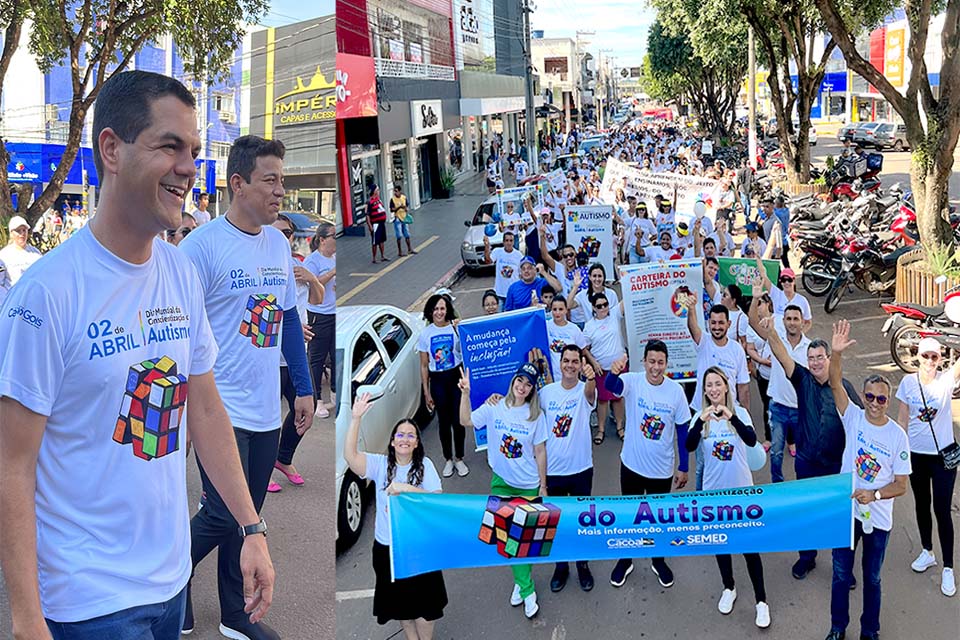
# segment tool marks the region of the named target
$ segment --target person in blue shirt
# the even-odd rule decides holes
[[[775,201],[773,212],[780,222],[782,229],[782,238],[783,248],[781,256],[781,260],[784,268],[791,268],[788,257],[789,251],[789,230],[790,210],[786,206],[783,196],[778,196]]]
[[[543,287],[549,284],[555,291],[562,290],[559,282],[550,274],[546,273],[542,265],[538,265],[531,257],[527,256],[520,261],[520,280],[509,286],[504,306],[504,311],[527,308],[540,302]],[[536,300],[532,297],[536,294]]]

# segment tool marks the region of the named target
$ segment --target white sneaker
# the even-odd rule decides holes
[[[470,470],[462,459],[454,462],[454,468],[456,469],[458,476],[463,477],[467,476]]]
[[[537,597],[535,592],[530,594],[530,595],[523,599],[524,609],[524,613],[527,618],[532,618],[537,615],[539,608],[537,601]]]
[[[448,459],[445,463],[442,473],[442,477],[448,478],[453,475],[454,467],[454,463],[452,459]]]
[[[756,618],[755,622],[757,627],[762,628],[770,627],[771,621],[769,608],[766,602],[761,602],[756,605]]]
[[[930,567],[937,564],[935,557],[932,552],[925,549],[923,549],[915,561],[911,565],[912,570],[916,572],[921,573]]]
[[[725,615],[729,614],[732,612],[737,595],[736,589],[735,588],[731,590],[725,589],[724,590],[718,604],[718,608],[721,613]]]
[[[953,568],[944,568],[942,573],[941,592],[946,596],[951,597],[956,594],[956,586]]]
[[[510,599],[510,605],[515,607],[520,605],[524,601],[520,594],[520,586],[515,583]]]
[[[315,411],[315,417],[319,419],[324,419],[329,417],[329,410],[322,404],[317,404]]]

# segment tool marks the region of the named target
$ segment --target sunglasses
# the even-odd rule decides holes
[[[401,440],[405,439],[409,440],[413,440],[417,438],[417,435],[413,433],[402,433],[398,432],[393,437],[397,440]]]
[[[192,230],[191,228],[185,227],[180,229],[180,232],[183,237],[186,237]]]
[[[926,360],[938,360],[940,359],[940,355],[935,353],[929,352],[921,354],[920,353],[920,357]]]
[[[780,279],[781,284],[782,283],[792,283],[796,280],[795,279],[791,277],[784,277]]]
[[[889,398],[885,395],[875,395],[871,393],[865,393],[864,397],[867,402],[875,402],[881,406],[886,404]]]
[[[289,238],[293,236],[294,232],[292,229],[287,228],[282,230],[281,231],[285,237]]]
[[[573,253],[565,253],[564,255],[563,253],[563,258],[575,258],[577,254]]]
[[[594,305],[595,310],[599,310],[610,307],[608,303],[602,303]]]

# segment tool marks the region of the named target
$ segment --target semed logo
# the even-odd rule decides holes
[[[21,306],[12,307],[8,312],[8,317],[19,317],[29,324],[37,328],[41,327],[43,322],[42,318],[36,315],[29,310]]]

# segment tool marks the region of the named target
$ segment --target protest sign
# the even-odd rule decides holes
[[[718,257],[719,266],[718,279],[721,287],[735,284],[740,287],[744,295],[751,296],[753,282],[757,281],[759,274],[755,258]],[[768,278],[773,283],[777,283],[781,266],[780,262],[776,260],[762,260]]]
[[[501,215],[505,215],[505,204],[508,202],[514,202],[514,211],[518,213],[523,210],[522,200],[528,193],[533,195],[533,205],[536,210],[540,210],[545,206],[544,195],[545,186],[540,182],[524,186],[497,190],[498,205],[498,210]]]
[[[532,350],[539,349],[544,358],[549,358],[548,342],[545,315],[542,308],[530,308],[460,321],[458,329],[463,358],[463,365],[469,372],[471,387],[470,400],[472,409],[476,409],[493,393],[506,394],[510,381],[521,364],[528,361]],[[486,428],[474,429],[477,451],[486,449]]]
[[[614,274],[613,210],[611,205],[568,205],[565,210],[566,241],[573,246],[577,253],[585,253],[590,264],[598,262],[604,266],[608,279],[612,279]]]
[[[562,169],[558,168],[546,174],[546,177],[552,189],[559,194],[566,184],[566,177]]]
[[[661,263],[646,263],[621,267],[621,284],[624,307],[623,313],[627,330],[629,360],[633,370],[639,370],[643,357],[643,350],[649,340],[660,340],[667,344],[669,355],[666,376],[678,381],[696,381],[697,351],[687,326],[687,309],[680,303],[684,296],[695,295],[698,299],[703,288],[702,259],[676,260]]]
[[[715,222],[716,216],[715,200],[719,182],[711,178],[670,173],[676,187],[676,193],[674,203],[674,208],[676,212],[676,222],[684,221],[691,225],[695,217],[694,208],[696,202],[701,201],[706,205],[706,217],[710,218],[711,222]]]
[[[848,473],[767,485],[720,490],[637,496],[593,497],[501,498],[497,496],[408,493],[390,497],[388,509],[392,536],[391,557],[393,576],[398,579],[436,570],[504,565],[647,557],[667,557],[724,554],[786,552],[813,548],[826,549],[853,546],[852,474]]]
[[[603,201],[612,204],[615,200],[615,193],[617,188],[622,188],[626,196],[634,195],[641,202],[645,202],[649,211],[653,217],[656,213],[655,200],[657,194],[671,200],[674,198],[675,182],[671,177],[676,174],[643,172],[639,168],[609,157],[602,181],[600,196]]]

